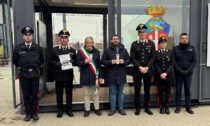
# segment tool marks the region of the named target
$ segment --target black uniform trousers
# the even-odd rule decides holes
[[[158,98],[158,102],[160,109],[164,107],[167,108],[169,108],[170,100],[171,88],[172,84],[171,80],[165,79],[167,80],[162,79],[159,77],[158,76],[157,82],[157,86]]]
[[[66,104],[67,110],[71,110],[72,106],[72,96],[73,82],[71,81],[56,81],[56,92],[57,96],[56,94],[57,106],[58,110],[61,110],[62,112],[63,108],[63,93],[65,87],[66,99]]]
[[[24,109],[26,114],[32,114],[30,115],[37,114],[39,109],[38,103],[38,99],[40,98],[38,98],[39,82],[39,77],[29,78],[20,77],[20,85],[22,90],[23,96],[23,103],[25,108]]]
[[[144,84],[144,105],[145,109],[148,109],[150,106],[150,94],[151,80],[151,76],[149,75],[144,75],[141,74],[133,76],[134,83],[135,97],[135,106],[136,108],[140,108],[140,96],[141,84],[143,78]]]

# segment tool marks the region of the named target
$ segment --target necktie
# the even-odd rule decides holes
[[[30,45],[26,45],[28,50],[29,48],[30,50]]]
[[[65,47],[63,49],[65,53],[67,50],[67,48]]]

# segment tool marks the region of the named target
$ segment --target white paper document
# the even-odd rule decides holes
[[[62,67],[61,65],[62,70],[72,69],[72,63],[70,62],[70,58],[71,59],[69,54],[65,54],[63,55],[59,55],[60,63],[61,61]]]

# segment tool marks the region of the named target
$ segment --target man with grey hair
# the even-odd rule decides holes
[[[92,37],[86,37],[85,40],[85,45],[79,49],[79,50],[76,57],[76,61],[77,65],[80,67],[80,83],[82,86],[84,90],[84,102],[85,110],[84,117],[88,117],[90,113],[90,95],[94,93],[94,103],[95,113],[99,116],[103,115],[102,114],[99,109],[99,90],[100,84],[102,80],[101,75],[101,69],[100,54],[99,50],[94,47],[93,44],[94,44],[93,39]]]

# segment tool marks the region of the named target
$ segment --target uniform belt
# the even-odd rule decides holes
[[[24,69],[26,68],[21,68],[21,71],[32,72],[36,70],[32,68]]]

